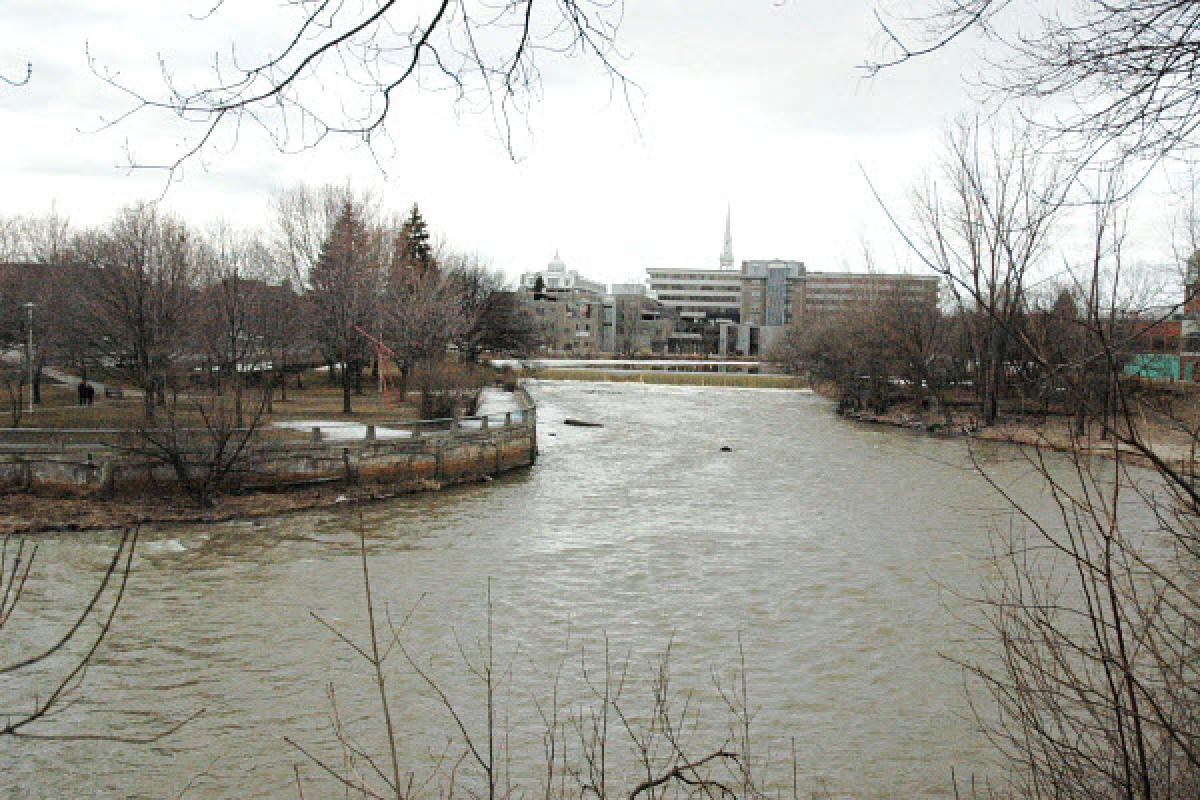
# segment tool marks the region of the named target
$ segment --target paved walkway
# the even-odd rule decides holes
[[[72,388],[78,387],[81,382],[81,378],[50,366],[46,366],[41,370],[44,376],[56,382]],[[106,396],[108,385],[95,381],[87,381],[95,390],[98,398]],[[144,393],[140,390],[121,387],[122,396],[140,398]]]

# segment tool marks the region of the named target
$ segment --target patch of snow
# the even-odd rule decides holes
[[[145,544],[143,548],[145,552],[152,553],[175,553],[186,552],[188,548],[176,539],[172,538],[164,541],[156,541]]]
[[[320,428],[322,439],[333,441],[340,441],[363,440],[366,436],[366,424],[356,422],[332,420],[287,420],[273,422],[274,427],[286,429],[308,431],[314,428]],[[411,431],[401,429],[376,426],[376,439],[390,439],[411,438]]]

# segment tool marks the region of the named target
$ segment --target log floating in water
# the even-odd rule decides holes
[[[601,423],[586,421],[573,418],[567,418],[563,421],[565,425],[584,427],[604,427]]]

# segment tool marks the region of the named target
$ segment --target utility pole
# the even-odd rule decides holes
[[[34,388],[33,345],[33,312],[36,304],[32,302],[28,302],[23,305],[27,310],[28,314],[27,331],[27,362],[29,381],[29,388],[28,411],[32,414],[34,410],[34,404],[33,400]]]

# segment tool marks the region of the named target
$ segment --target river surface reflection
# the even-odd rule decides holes
[[[859,797],[951,796],[950,773],[982,775],[992,770],[988,747],[974,731],[958,670],[939,655],[971,647],[959,615],[971,613],[955,593],[978,587],[989,527],[1003,515],[1003,503],[968,469],[963,443],[844,423],[811,393],[547,381],[531,387],[539,404],[540,460],[533,469],[490,483],[372,505],[261,521],[147,530],[119,624],[60,726],[84,731],[153,729],[202,708],[205,714],[178,733],[151,746],[89,742],[6,742],[0,794],[21,797],[296,797],[294,765],[305,761],[284,736],[336,760],[327,687],[336,688],[342,722],[355,726],[377,714],[364,672],[312,613],[361,637],[363,616],[356,529],[360,519],[368,532],[375,589],[398,618],[418,603],[404,631],[404,643],[477,722],[479,689],[462,666],[457,640],[471,653],[483,626],[487,582],[490,577],[497,648],[513,672],[503,704],[515,754],[541,755],[531,699],[549,690],[548,673],[567,649],[575,666],[583,647],[596,662],[606,634],[611,652],[630,655],[631,693],[642,691],[668,641],[676,684],[711,694],[713,679],[737,665],[740,635],[764,748],[783,753],[794,737],[801,794],[819,790]],[[114,544],[111,537],[75,534],[42,538],[38,589],[29,596],[30,625],[48,630],[73,598],[92,586]],[[402,661],[396,661],[394,692],[401,750],[412,764],[443,747],[451,727]],[[1036,484],[1012,455],[996,467],[1017,492],[1036,498]],[[304,796],[333,796],[337,789],[303,766],[314,787]],[[603,422],[603,428],[564,427],[567,416]],[[378,744],[377,725],[360,733],[367,747]],[[720,708],[708,698],[705,711],[720,719]],[[563,694],[583,689],[565,678]]]

